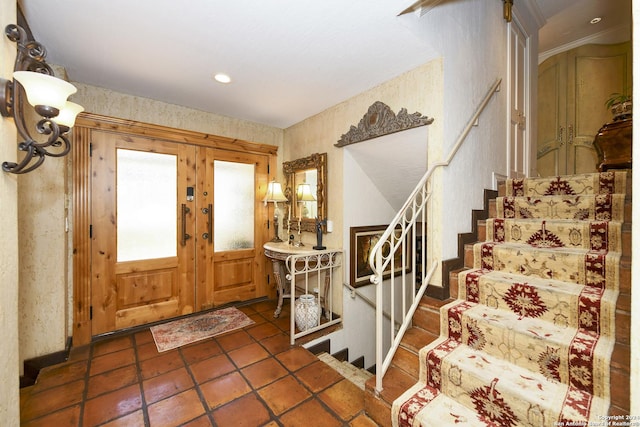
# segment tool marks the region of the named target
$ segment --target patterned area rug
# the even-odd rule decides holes
[[[163,352],[215,336],[227,332],[232,331],[255,323],[251,319],[242,312],[234,307],[229,307],[199,315],[173,321],[163,324],[154,326],[150,328],[159,352]]]
[[[496,198],[497,218],[486,220],[487,241],[474,244],[474,268],[458,274],[458,299],[442,307],[440,314],[440,337],[420,351],[420,381],[397,399],[392,406],[393,426],[457,425],[514,427],[520,426],[596,425],[608,413],[610,400],[610,362],[615,340],[615,310],[619,287],[619,266],[621,255],[621,225],[623,221],[626,171],[611,172],[539,179],[507,180],[505,196]]]

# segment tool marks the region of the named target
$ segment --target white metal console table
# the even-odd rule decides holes
[[[295,344],[295,339],[341,322],[341,318],[334,313],[333,289],[334,273],[341,265],[343,249],[328,248],[324,250],[315,250],[310,247],[296,247],[284,242],[269,242],[264,244],[265,256],[272,260],[278,295],[278,305],[274,313],[274,317],[278,317],[281,312],[284,298],[290,298],[291,304],[291,344]],[[316,294],[322,310],[323,319],[314,327],[301,331],[296,331],[295,318],[295,308],[296,290],[301,294]]]

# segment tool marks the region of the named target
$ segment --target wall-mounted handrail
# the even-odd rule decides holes
[[[437,268],[438,262],[434,261],[426,274],[421,274],[419,278],[420,288],[416,291],[416,268],[420,267],[421,272],[425,272],[426,262],[426,205],[430,198],[429,181],[436,169],[449,165],[494,94],[500,89],[501,80],[499,77],[489,89],[460,135],[449,154],[443,161],[432,164],[410,195],[372,250],[368,261],[373,272],[370,278],[371,282],[377,285],[376,298],[376,393],[382,392],[382,380],[400,343],[425,292],[430,280]],[[402,322],[398,322],[395,317],[396,274],[391,274],[388,280],[391,288],[389,305],[391,314],[391,322],[403,325],[396,332],[394,328],[390,328],[389,350],[384,355],[383,325],[385,303],[382,283],[385,271],[397,271],[404,272],[411,271],[412,283],[407,288],[407,274],[399,274],[402,309]],[[415,255],[408,261],[405,253],[416,254],[417,242],[418,237],[421,244],[422,253],[419,265]],[[399,267],[395,266],[398,250],[401,255],[401,263]],[[421,222],[421,230],[417,230],[417,222]],[[408,308],[406,299],[411,299]]]
[[[353,287],[347,283],[343,283],[343,286],[347,288],[350,292],[353,298],[358,297],[369,306],[374,309],[376,308],[376,303],[366,296],[356,288]],[[392,315],[387,311],[383,311],[383,315],[385,319],[390,320]],[[401,328],[401,323],[397,322],[395,324],[397,328]]]

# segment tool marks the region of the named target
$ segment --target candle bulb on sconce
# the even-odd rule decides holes
[[[294,243],[294,246],[299,247],[304,246],[301,239],[302,225],[301,216],[299,216],[298,219],[298,241]]]
[[[288,208],[288,212],[287,231],[287,240],[290,244],[291,243],[290,238],[291,218],[291,206],[289,206]]]

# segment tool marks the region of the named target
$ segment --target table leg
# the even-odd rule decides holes
[[[331,315],[329,311],[329,307],[327,307],[327,302],[329,301],[328,296],[329,291],[332,271],[330,270],[325,272],[325,276],[323,293],[323,297],[324,301],[321,305],[323,309],[325,317],[327,320],[331,320]]]
[[[284,280],[286,280],[286,274],[282,271],[284,267],[282,261],[281,261],[272,258],[273,270],[275,278],[278,297],[278,304],[273,316],[274,318],[278,318],[282,310],[283,301],[284,297]]]

